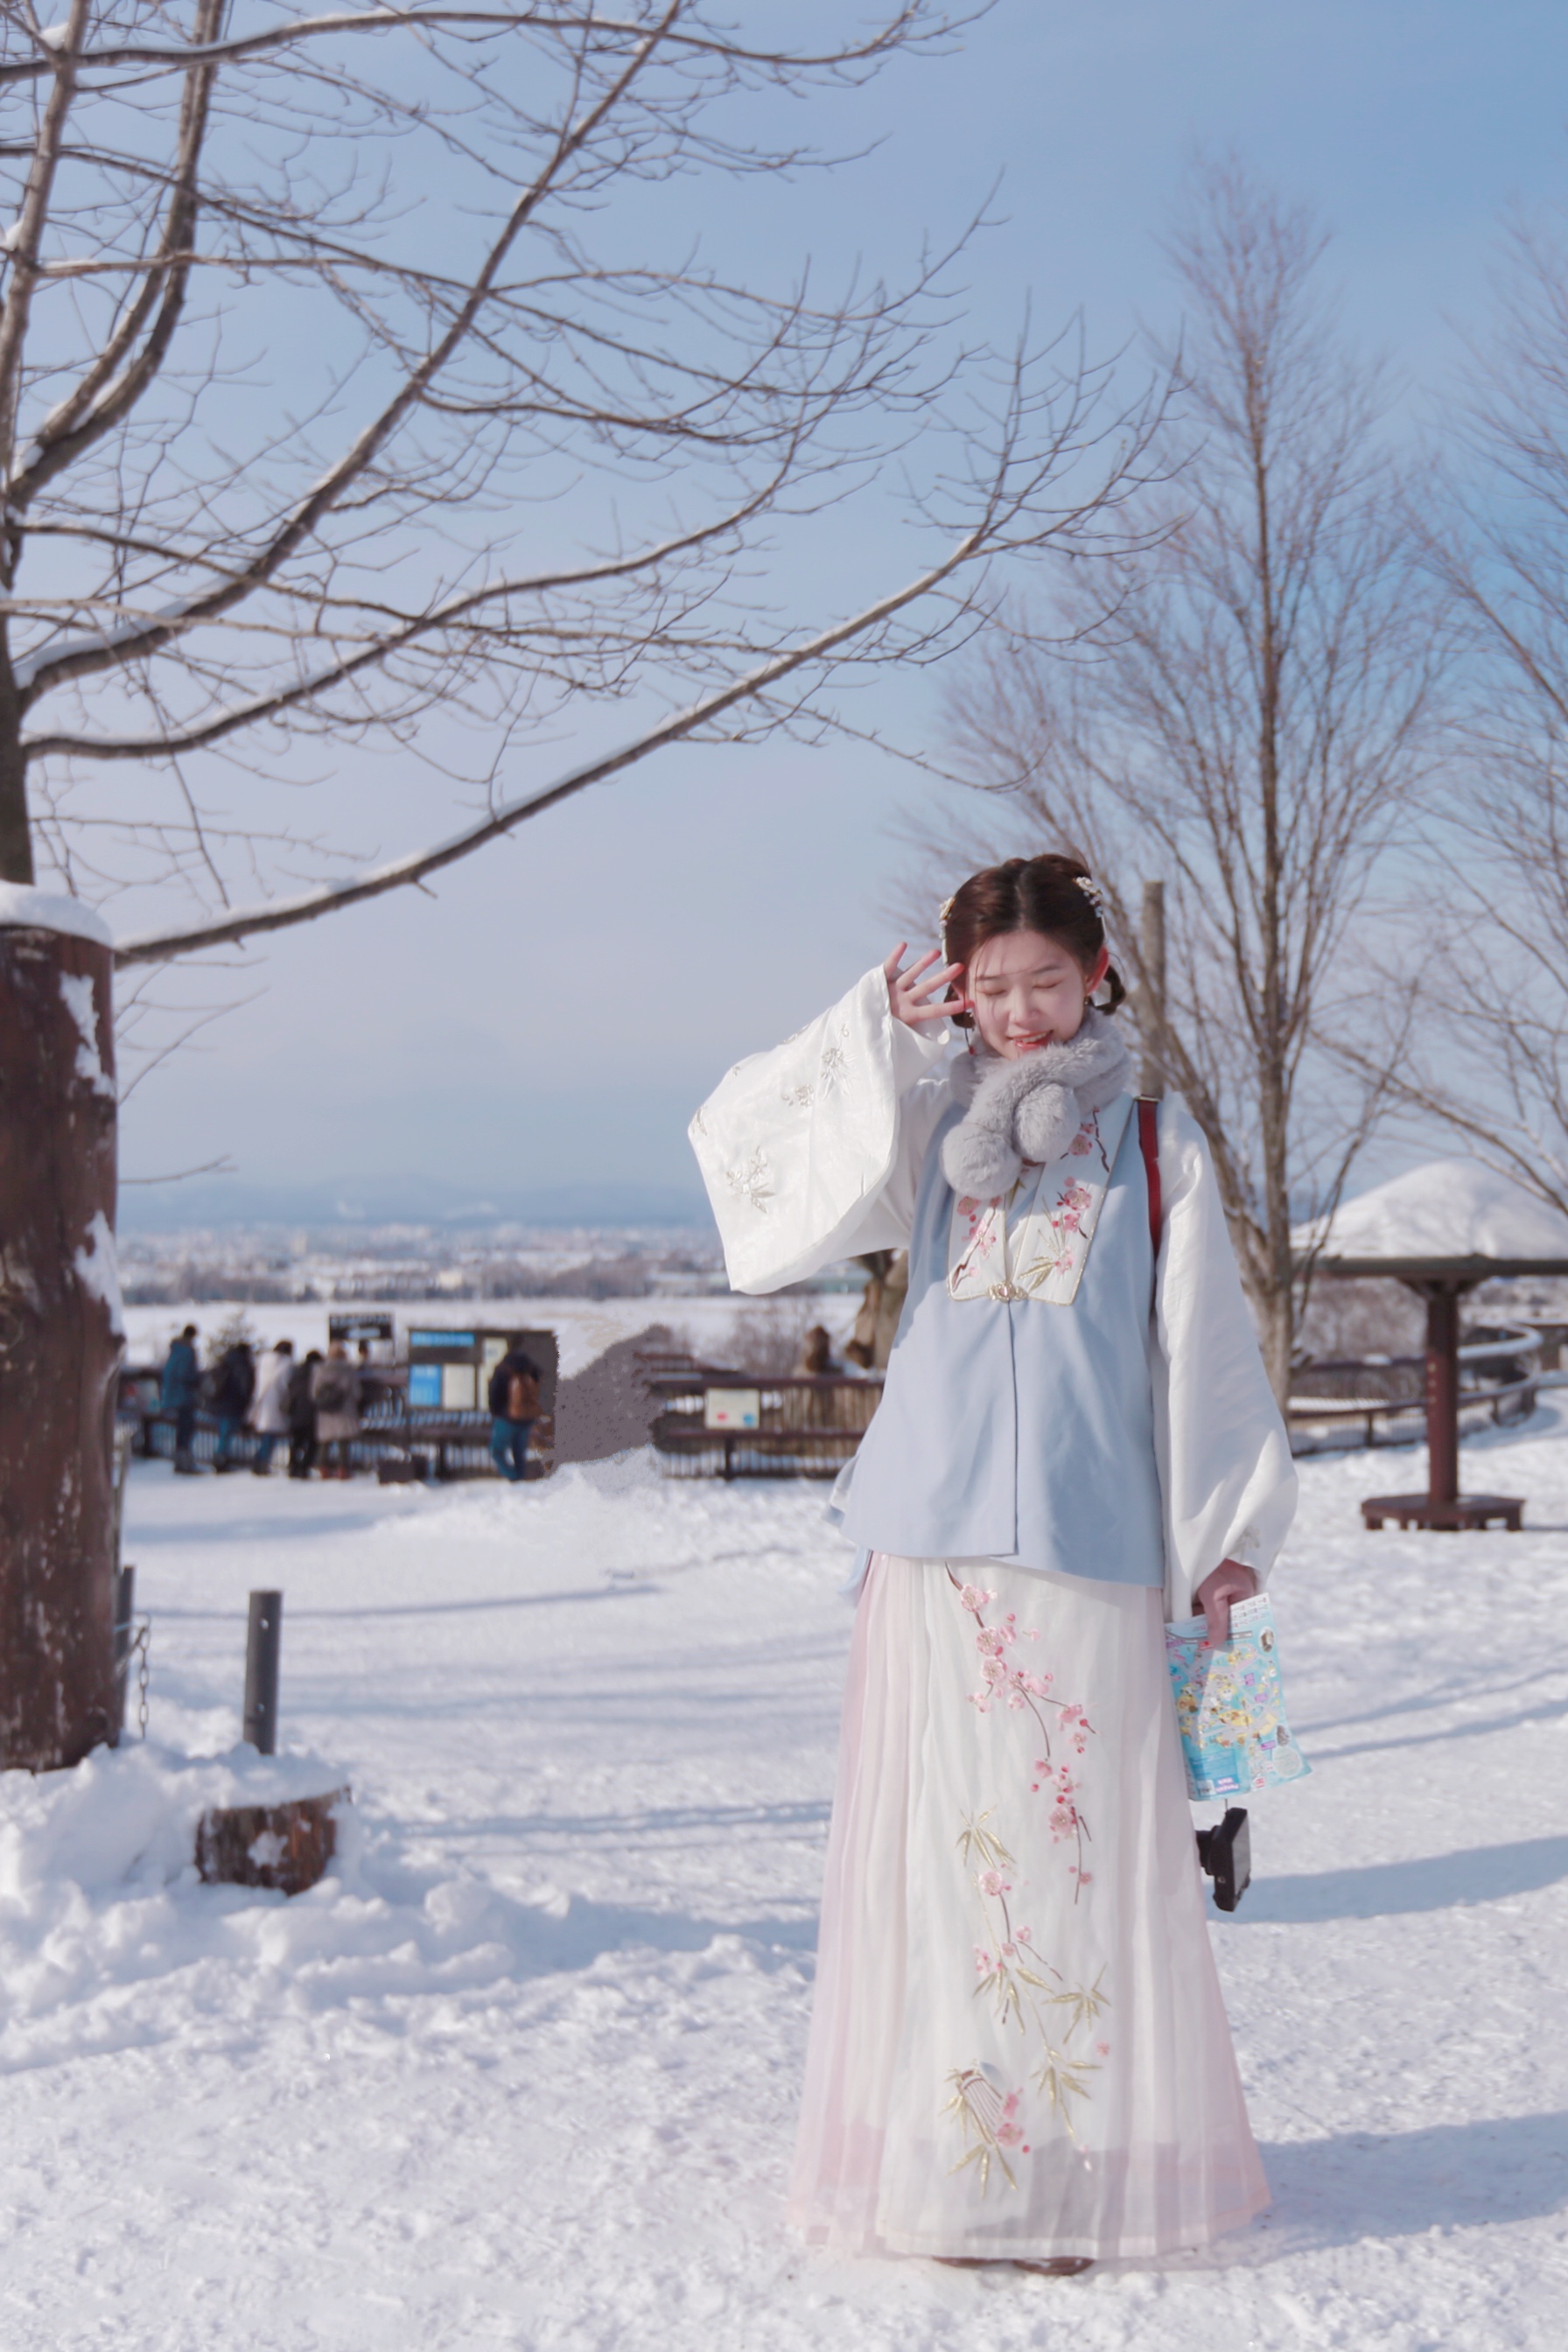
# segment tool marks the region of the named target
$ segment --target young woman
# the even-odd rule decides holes
[[[1047,855],[973,875],[942,910],[944,946],[902,971],[903,947],[785,1046],[740,1064],[691,1124],[736,1287],[765,1293],[855,1253],[908,1247],[910,1285],[880,1405],[832,1504],[864,1570],[850,1664],[791,2218],[809,2240],[838,2250],[1021,2261],[1059,2271],[1204,2244],[1267,2203],[1210,1949],[1162,1627],[1203,1607],[1216,1632],[1269,1568],[1292,1517],[1296,1480],[1237,1274],[1211,1162],[1193,1118],[1167,1101],[1142,1134],[1129,1055],[1110,1016],[1121,1001],[1091,879],[1077,860]]]

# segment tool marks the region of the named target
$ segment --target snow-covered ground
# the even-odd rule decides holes
[[[547,1486],[437,1492],[132,1474],[127,1548],[153,1621],[150,1738],[49,1780],[0,1783],[0,2241],[3,2351],[446,2352],[446,2347],[719,2352],[1039,2347],[1148,2352],[1558,2348],[1568,2333],[1568,2007],[1561,1977],[1568,1910],[1568,1422],[1559,1408],[1511,1436],[1466,1444],[1468,1482],[1529,1496],[1527,1534],[1363,1536],[1357,1496],[1419,1482],[1424,1456],[1384,1454],[1307,1462],[1300,1530],[1275,1585],[1292,1716],[1315,1776],[1253,1806],[1256,1885],[1214,1934],[1276,2205],[1268,2219],[1204,2257],[1063,2281],[804,2256],[781,2230],[847,1622],[819,1488],[660,1485],[643,1465],[563,1473]],[[200,1886],[182,1863],[192,1816],[237,1730],[247,1591],[284,1587],[284,1737],[353,1784],[353,1823],[340,1867],[300,1899]]]

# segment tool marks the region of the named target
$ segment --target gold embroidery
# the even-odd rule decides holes
[[[1009,2188],[1016,2191],[1018,2182],[1003,2151],[1005,2147],[1022,2144],[1022,2131],[1016,2119],[1019,2095],[1016,2092],[1005,2095],[976,2068],[952,2071],[947,2079],[954,2087],[953,2095],[941,2112],[957,2115],[963,2131],[966,2153],[949,2169],[952,2174],[976,2163],[982,2195],[987,2191],[992,2163],[994,2158]]]

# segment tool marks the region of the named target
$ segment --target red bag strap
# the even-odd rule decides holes
[[[1162,1191],[1158,1160],[1157,1100],[1150,1097],[1139,1097],[1136,1104],[1140,1146],[1146,1169],[1150,1231],[1154,1258],[1158,1260],[1163,1227]]]

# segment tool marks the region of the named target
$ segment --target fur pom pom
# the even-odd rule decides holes
[[[1131,1074],[1131,1055],[1105,1015],[1091,1009],[1075,1038],[1011,1061],[990,1055],[954,1071],[955,1090],[971,1097],[964,1118],[945,1136],[942,1147],[942,1173],[956,1192],[984,1200],[1010,1191],[1026,1161],[1043,1165],[1065,1154],[1084,1117],[1128,1089]]]
[[[1013,1124],[1023,1158],[1037,1164],[1048,1163],[1066,1152],[1083,1118],[1077,1095],[1062,1085],[1044,1085],[1026,1095],[1019,1103]]]

